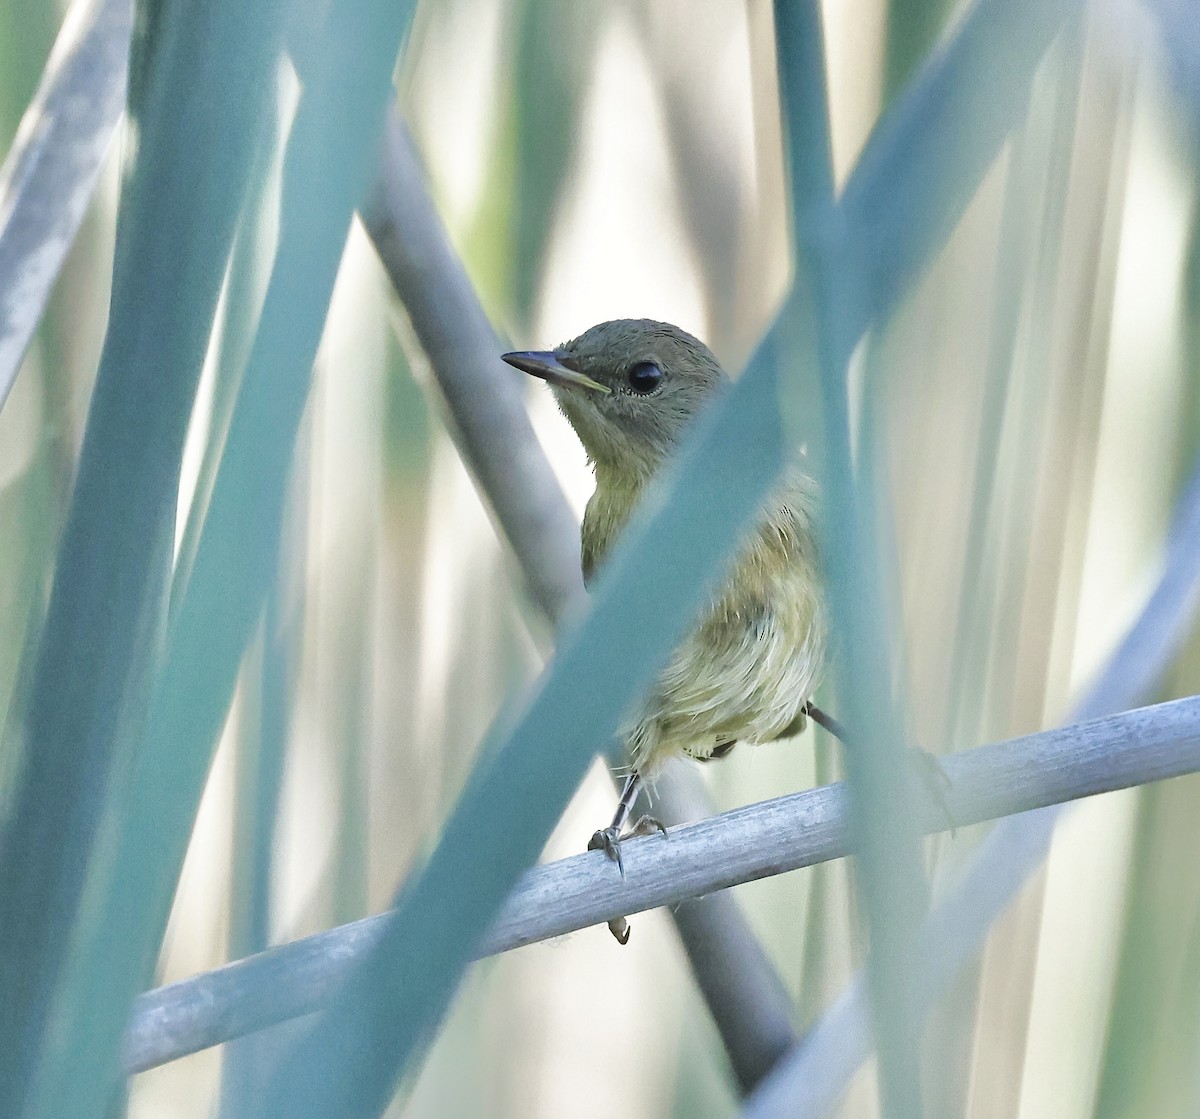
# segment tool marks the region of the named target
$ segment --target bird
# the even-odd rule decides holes
[[[810,703],[821,676],[829,641],[816,535],[817,488],[797,454],[770,493],[749,533],[738,545],[729,573],[712,591],[695,622],[641,701],[624,717],[619,729],[631,765],[612,824],[593,835],[588,848],[605,850],[624,874],[621,840],[666,828],[645,816],[628,832],[622,832],[642,782],[652,782],[671,757],[689,757],[704,761],[723,756],[738,742],[763,743],[800,733],[809,715],[822,722],[823,714]],[[581,442],[595,476],[595,488],[587,504],[581,528],[581,562],[585,585],[591,585],[648,487],[681,444],[698,414],[730,385],[731,381],[708,346],[673,324],[647,319],[620,319],[600,323],[551,351],[516,351],[501,355],[506,363],[548,383],[557,404]]]

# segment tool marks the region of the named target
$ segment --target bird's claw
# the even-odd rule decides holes
[[[651,835],[659,831],[665,838],[669,838],[668,830],[664,824],[656,818],[649,815],[642,815],[628,832],[622,838],[626,839]]]
[[[588,843],[588,850],[603,850],[616,864],[623,879],[625,875],[621,846],[623,840],[650,835],[660,831],[665,838],[669,837],[667,828],[660,820],[644,814],[627,833],[622,834],[615,824],[595,832]],[[608,920],[608,928],[619,944],[626,945],[629,941],[631,930],[626,918],[622,916]]]
[[[608,923],[608,927],[611,933],[618,943],[623,946],[628,943],[631,933],[631,929],[625,917],[622,916],[611,919]]]
[[[622,834],[615,824],[594,833],[588,843],[588,850],[602,850],[616,863],[623,878],[625,874],[621,845],[624,840],[643,837],[659,832],[666,838],[669,834],[666,827],[659,819],[643,814],[628,832]]]
[[[588,851],[601,850],[605,852],[609,858],[615,861],[622,877],[624,877],[624,868],[621,850],[621,836],[618,829],[614,824],[604,829],[597,830],[588,842]]]

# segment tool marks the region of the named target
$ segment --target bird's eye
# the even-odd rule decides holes
[[[659,386],[663,375],[659,366],[652,362],[644,361],[633,365],[628,371],[627,380],[631,389],[636,393],[645,395],[651,393]]]

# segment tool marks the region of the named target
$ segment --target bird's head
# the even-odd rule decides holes
[[[552,351],[513,352],[502,355],[506,363],[549,382],[559,405],[577,433],[590,459],[600,467],[649,475],[676,448],[690,423],[713,394],[729,382],[711,351],[695,337],[670,324],[649,320],[615,320],[601,323]]]

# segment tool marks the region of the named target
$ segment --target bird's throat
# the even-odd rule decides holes
[[[610,469],[596,464],[596,488],[586,507],[581,534],[581,556],[585,585],[589,583],[602,566],[611,548],[623,531],[642,493],[645,481],[635,472]]]

